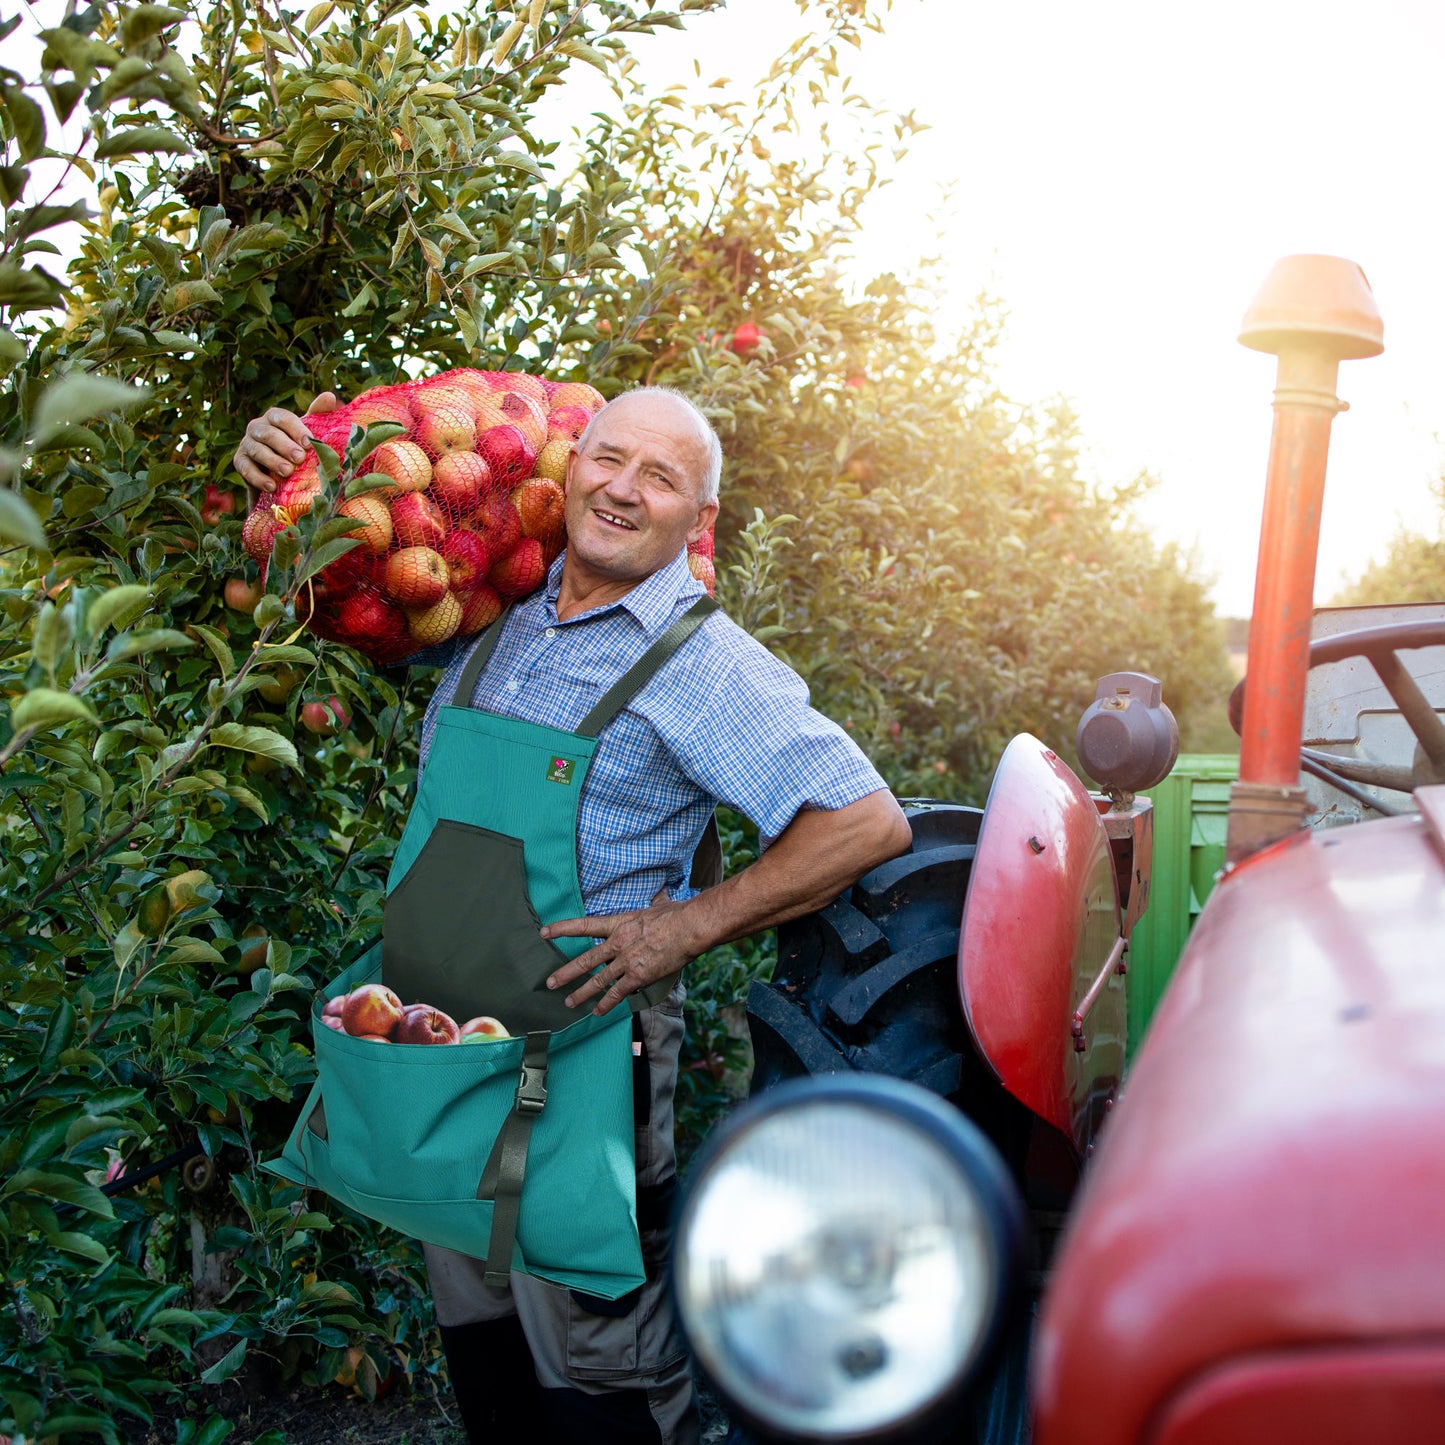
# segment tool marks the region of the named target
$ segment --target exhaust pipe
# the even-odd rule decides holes
[[[1231,788],[1226,851],[1226,863],[1236,863],[1303,826],[1308,810],[1299,764],[1321,508],[1331,425],[1334,415],[1348,407],[1336,394],[1339,362],[1378,355],[1383,349],[1383,325],[1365,274],[1357,264],[1338,256],[1300,255],[1283,258],[1274,265],[1244,316],[1239,341],[1245,346],[1278,356],[1273,427],[1249,641],[1239,780]]]

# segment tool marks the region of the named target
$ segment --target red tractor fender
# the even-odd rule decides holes
[[[1057,754],[1031,735],[1015,736],[1001,759],[989,792],[965,903],[958,955],[959,987],[965,1017],[979,1051],[1006,1090],[1062,1134],[1081,1155],[1123,1071],[1127,1028],[1121,911],[1111,849],[1094,800]]]

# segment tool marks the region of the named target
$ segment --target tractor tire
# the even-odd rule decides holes
[[[778,927],[778,960],[771,983],[753,982],[746,1002],[755,1060],[751,1091],[756,1093],[785,1078],[852,1071],[879,1073],[913,1081],[938,1095],[956,1100],[977,1064],[958,996],[957,957],[961,915],[982,818],[980,809],[930,800],[902,800],[914,835],[911,851],[876,868],[822,910]]]

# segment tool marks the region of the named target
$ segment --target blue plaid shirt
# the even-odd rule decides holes
[[[681,649],[602,731],[580,800],[577,867],[586,911],[595,916],[644,908],[664,886],[678,900],[691,895],[688,876],[692,855],[716,804],[722,802],[753,820],[766,841],[778,836],[801,808],[837,809],[887,786],[845,731],[809,707],[803,680],[719,611],[709,616]],[[573,732],[600,697],[703,592],[681,554],[618,601],[562,622],[556,612],[563,560],[554,563],[545,587],[513,608],[471,701],[478,708]],[[451,703],[473,643],[456,647],[424,717],[421,744],[423,769],[433,737],[438,709]]]

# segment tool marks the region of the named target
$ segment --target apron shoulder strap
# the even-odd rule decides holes
[[[711,597],[704,595],[666,629],[643,655],[606,693],[580,723],[576,731],[582,736],[595,737],[691,636],[707,617],[717,610],[718,605]]]
[[[453,701],[456,706],[469,707],[477,684],[494,651],[511,610],[510,604],[486,630],[475,645],[458,682]]]

